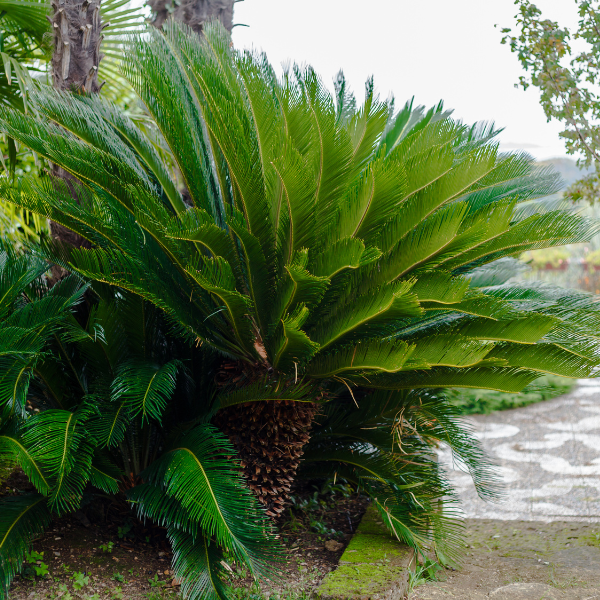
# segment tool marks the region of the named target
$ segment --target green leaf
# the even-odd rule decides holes
[[[297,369],[298,364],[302,364],[310,359],[316,352],[319,348],[319,344],[311,340],[305,332],[301,329],[309,314],[309,309],[301,304],[293,313],[282,319],[275,335],[275,341],[271,343],[274,349],[273,367],[286,371]]]
[[[9,176],[14,178],[17,159],[17,151],[15,141],[11,136],[7,138],[8,151],[8,155],[9,163],[8,161],[9,169]]]
[[[177,373],[182,367],[181,361],[173,360],[163,365],[133,360],[124,362],[120,367],[111,387],[111,401],[118,408],[113,420],[112,433],[108,436],[106,444],[110,445],[120,438],[114,431],[119,415],[125,413],[130,420],[141,414],[142,423],[151,419],[160,421],[162,414],[174,392],[177,380]]]
[[[416,296],[411,293],[412,282],[405,281],[377,289],[373,292],[353,299],[350,303],[353,308],[341,307],[328,319],[315,328],[313,339],[320,344],[321,350],[336,343],[340,343],[352,336],[360,337],[364,336],[373,337],[377,327],[384,327],[401,319],[420,315],[422,311]]]
[[[291,400],[303,402],[314,402],[315,387],[306,382],[288,385],[279,381],[275,383],[266,380],[250,384],[244,387],[231,391],[226,388],[217,396],[216,403],[216,408],[221,409],[240,404],[245,404],[249,402],[270,401],[278,401]]]
[[[173,569],[175,577],[181,581],[181,590],[185,597],[194,600],[230,600],[223,582],[224,577],[223,558],[222,552],[204,535],[195,537],[173,527],[169,527],[168,535],[173,551]]]
[[[5,433],[0,436],[0,462],[5,462],[12,465],[16,464],[19,465],[29,480],[41,494],[46,495],[50,492],[50,487],[46,476],[39,462],[32,456],[31,452],[24,444],[20,435]]]
[[[320,352],[310,364],[308,372],[311,376],[321,378],[335,377],[343,374],[347,376],[357,376],[365,373],[365,380],[368,380],[368,374],[372,372],[395,372],[400,371],[413,352],[415,347],[401,341],[390,341],[369,340],[340,349],[333,353],[322,356]]]
[[[317,255],[310,261],[308,269],[315,275],[319,277],[326,277],[331,278],[346,269],[356,269],[377,259],[381,254],[377,249],[373,248],[366,249],[364,244],[361,240],[354,238],[347,238],[339,241]]]
[[[40,494],[26,494],[19,496],[7,497],[0,499],[0,592],[4,597],[8,597],[8,591],[12,579],[21,569],[27,552],[32,541],[43,533],[50,523],[52,516],[46,505],[46,497]]]
[[[93,460],[90,472],[90,483],[94,486],[108,494],[118,494],[122,474],[119,469],[115,466],[107,456],[103,454],[95,454]]]
[[[234,450],[213,427],[206,425],[197,427],[181,439],[142,474],[143,480],[149,483],[149,488],[135,488],[130,497],[137,502],[140,513],[166,524],[179,522],[182,531],[196,539],[200,531],[228,549],[255,574],[269,572],[269,557],[274,548],[273,541],[266,519],[258,508],[257,503],[242,482],[241,475],[233,467],[230,457],[234,454]],[[150,487],[159,490],[167,497],[160,505],[154,499]],[[243,520],[238,517],[242,514],[246,515]],[[169,503],[170,498],[175,504]]]
[[[93,448],[83,427],[80,416],[65,410],[49,410],[28,418],[23,438],[24,446],[27,447],[32,457],[41,467],[45,473],[50,487],[48,502],[50,507],[60,513],[77,509],[90,474]]]

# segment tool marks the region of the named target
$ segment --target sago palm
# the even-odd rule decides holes
[[[468,127],[451,119],[440,105],[427,113],[408,104],[397,112],[368,86],[364,104],[358,108],[341,81],[334,98],[311,69],[294,68],[278,79],[264,56],[235,51],[221,26],[206,27],[204,39],[174,23],[163,33],[152,30],[130,43],[122,69],[148,110],[152,126],[141,129],[115,107],[98,99],[44,92],[36,95],[37,117],[5,109],[0,113],[0,129],[79,179],[76,202],[64,184],[49,177],[2,184],[2,191],[14,204],[44,215],[88,239],[91,249],[46,245],[45,255],[80,276],[140,297],[163,312],[171,330],[208,357],[214,420],[234,444],[247,482],[272,516],[282,511],[316,413],[325,433],[330,418],[343,428],[356,428],[357,411],[364,411],[376,432],[340,444],[334,466],[374,496],[383,519],[398,536],[417,546],[443,540],[446,523],[436,508],[448,489],[432,455],[436,443],[450,443],[469,466],[485,494],[486,472],[475,442],[456,425],[450,410],[430,392],[436,388],[469,387],[519,391],[544,372],[576,377],[591,377],[597,367],[600,312],[592,297],[547,288],[512,285],[505,279],[512,258],[525,250],[586,240],[598,230],[595,222],[535,200],[557,189],[553,175],[535,171],[527,156],[499,153],[491,126]],[[177,512],[177,502],[191,503],[192,484],[171,487],[169,470],[162,464],[140,478],[153,490],[135,498],[146,503],[141,512],[152,518],[168,505],[172,531],[186,531],[190,550],[201,553],[198,540],[214,539],[228,548],[234,543],[211,524],[211,511]],[[327,432],[314,441],[311,465],[324,473]],[[147,415],[159,424],[170,404],[157,396]]]
[[[210,425],[214,384],[210,378],[210,357],[169,333],[172,328],[158,308],[127,292],[110,290],[97,285],[82,298],[86,288],[75,275],[61,281],[48,291],[40,279],[48,264],[43,261],[6,253],[0,254],[0,332],[2,336],[2,377],[0,381],[0,467],[19,465],[37,491],[0,499],[0,598],[6,598],[12,577],[19,572],[30,541],[41,533],[53,517],[74,511],[99,493],[130,501],[140,517],[165,525],[174,551],[174,571],[181,580],[184,593],[195,598],[225,597],[224,587],[218,577],[225,548],[256,575],[270,571],[267,562],[277,558],[275,540],[257,502],[242,483],[231,457],[235,452],[223,435]]]

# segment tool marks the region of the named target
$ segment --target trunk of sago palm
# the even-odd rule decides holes
[[[230,440],[237,452],[248,486],[265,507],[267,515],[274,518],[281,514],[289,498],[289,493],[303,454],[303,449],[309,440],[311,426],[318,408],[318,403],[280,400],[282,401],[254,401],[225,408],[218,412],[213,422]],[[223,364],[217,374],[217,387],[229,387],[260,378],[265,375],[261,371],[245,368],[243,362],[227,362]]]
[[[148,0],[148,4],[154,14],[153,25],[159,29],[163,26],[164,22],[171,16],[175,19],[188,25],[197,33],[201,33],[204,22],[217,18],[230,33],[233,26],[233,13],[235,0]]]
[[[312,403],[289,401],[256,401],[219,410],[214,423],[227,435],[237,451],[248,486],[266,508],[266,514],[273,518],[279,516],[284,509],[303,453],[303,448],[309,439],[311,425],[318,406]]]
[[[54,89],[89,94],[98,93],[102,86],[98,81],[98,69],[101,58],[100,47],[103,37],[102,33],[101,0],[52,0],[52,11],[51,24],[54,37],[54,47],[51,65]],[[83,238],[59,224],[51,222],[51,232],[53,238],[63,243],[78,247],[90,245]],[[68,183],[74,179],[61,168],[54,166],[53,173]],[[55,266],[52,270],[52,279],[57,280],[65,275],[64,269]]]

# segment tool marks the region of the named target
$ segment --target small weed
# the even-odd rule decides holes
[[[54,599],[69,600],[73,600],[73,596],[68,592],[67,584],[60,584],[55,591],[50,592],[50,598]]]
[[[100,545],[99,548],[101,552],[106,554],[110,554],[113,552],[114,544],[111,540],[105,544]]]
[[[85,599],[86,600],[101,600],[101,597],[99,596],[100,595],[96,593],[90,596],[86,596]]]
[[[416,587],[428,581],[437,581],[437,573],[444,568],[440,566],[440,564],[425,557],[423,564],[417,566],[416,571],[409,570],[408,593],[409,595]]]
[[[312,594],[305,590],[291,589],[285,590],[279,593],[275,594],[264,595],[258,587],[255,585],[250,588],[241,587],[239,588],[229,588],[228,591],[227,596],[233,600],[308,600],[312,598]]]
[[[430,560],[430,559],[425,557],[424,562],[422,566],[424,570],[424,575],[427,580],[437,580],[437,575],[439,571],[443,570],[443,568],[438,562]]]
[[[573,577],[569,579],[561,581],[557,579],[555,571],[555,565],[552,563],[549,567],[548,581],[547,579],[548,584],[560,589],[565,589],[571,587],[575,587],[582,584],[577,578]]]
[[[161,588],[165,586],[166,585],[166,581],[162,581],[158,579],[158,574],[155,574],[154,578],[148,578],[148,582],[149,582],[152,588],[158,587]]]
[[[89,583],[89,576],[82,572],[75,572],[72,577],[73,581],[73,588],[78,591],[86,587]]]
[[[124,596],[123,594],[122,587],[118,586],[112,591],[111,600],[124,600]]]
[[[310,528],[315,532],[328,538],[337,537],[343,537],[343,532],[334,530],[333,528],[327,528],[323,522],[319,520],[310,520]]]
[[[59,597],[63,600],[73,600],[73,597],[68,590],[68,588],[66,584],[59,584],[58,589]]]
[[[127,537],[133,528],[133,521],[129,519],[123,524],[125,525],[118,527],[118,531],[117,534],[119,538],[119,539],[123,539]]]
[[[111,579],[120,583],[125,583],[125,579],[123,575],[121,573],[117,572],[116,571],[113,575]]]
[[[27,564],[24,572],[24,576],[31,579],[34,575],[38,577],[44,577],[49,573],[48,566],[43,561],[44,552],[40,553],[32,550],[31,552],[27,552],[25,561]]]
[[[351,487],[342,483],[335,484],[327,481],[322,487],[314,486],[314,490],[310,496],[306,497],[293,496],[290,498],[292,506],[289,510],[289,520],[285,526],[288,531],[294,533],[309,530],[329,539],[343,536],[343,532],[327,527],[324,521],[325,513],[339,501],[339,497],[348,498],[353,492]]]
[[[230,588],[228,595],[232,600],[265,600],[264,596],[258,587],[259,586],[254,586],[250,589],[246,588]]]

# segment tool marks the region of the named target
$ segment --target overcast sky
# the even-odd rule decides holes
[[[263,49],[275,66],[289,60],[311,64],[329,85],[338,70],[342,67],[358,99],[363,97],[364,82],[369,75],[374,75],[376,87],[383,97],[393,92],[398,104],[414,95],[416,103],[430,105],[443,98],[447,108],[454,108],[455,116],[469,123],[480,120],[493,120],[505,129],[500,138],[504,149],[523,148],[540,159],[567,155],[559,137],[561,126],[556,121],[548,123],[539,103],[539,92],[535,89],[524,90],[513,87],[522,72],[517,58],[501,40],[500,27],[513,26],[516,7],[511,0],[301,0],[245,0],[236,4],[234,21],[250,27],[235,27],[232,37],[237,48]],[[545,16],[566,24],[575,25],[577,21],[576,6],[573,0],[535,0]]]

